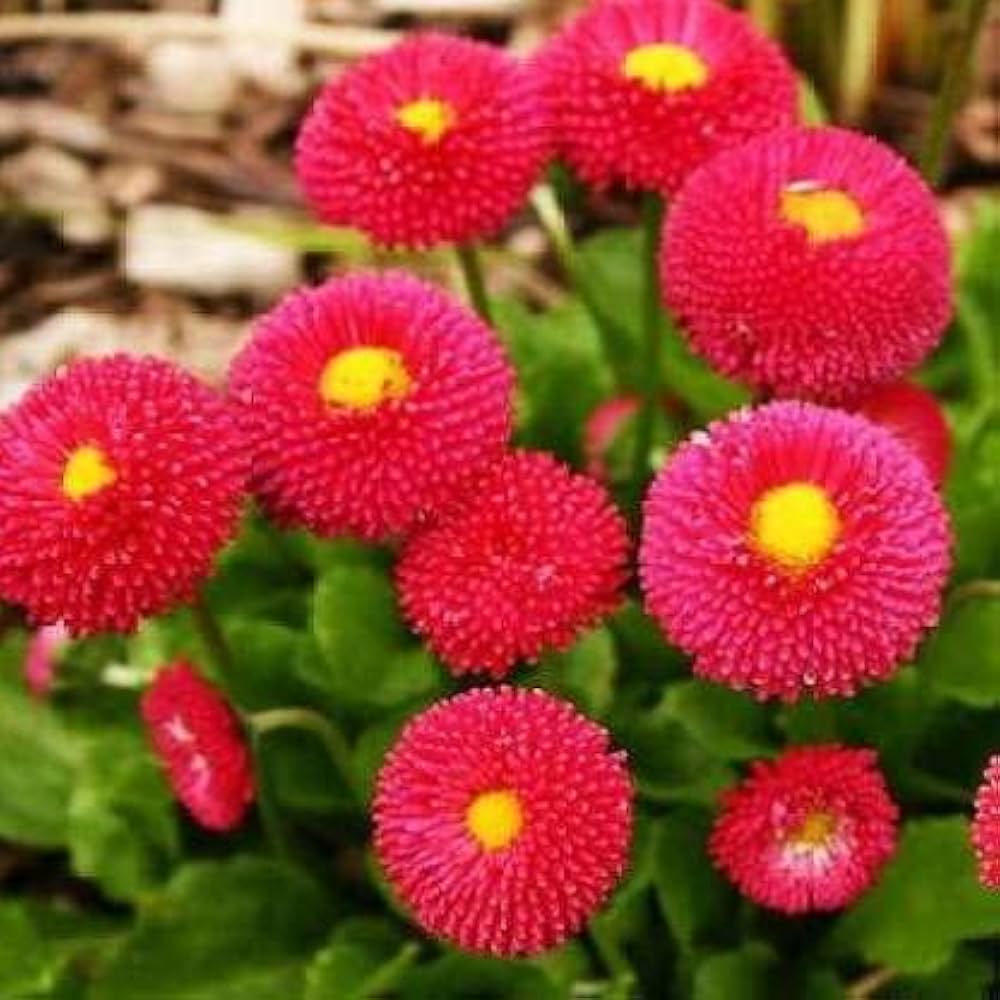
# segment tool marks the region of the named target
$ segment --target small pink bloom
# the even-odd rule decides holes
[[[1000,755],[993,755],[990,759],[976,796],[971,838],[977,860],[980,882],[986,888],[1000,891]]]
[[[839,909],[849,904],[872,885],[895,849],[898,809],[890,797],[873,751],[828,745],[789,749],[774,761],[757,761],[745,781],[723,793],[722,806],[709,843],[712,859],[741,892],[760,905],[791,914]]]
[[[26,684],[34,696],[41,699],[46,698],[50,693],[54,683],[59,651],[68,643],[69,634],[64,625],[59,623],[49,626],[43,626],[35,631],[30,638],[24,662],[24,676]]]
[[[142,699],[141,709],[153,748],[160,759],[176,796],[201,825],[215,831],[228,831],[239,825],[254,797],[254,780],[250,755],[236,714],[218,690],[202,678],[190,664],[181,661],[161,669]]]

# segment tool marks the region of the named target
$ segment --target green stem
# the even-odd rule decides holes
[[[291,845],[273,794],[272,785],[261,751],[261,733],[252,733],[252,743],[256,765],[256,796],[258,813],[267,839],[273,851],[279,858],[288,859],[292,854]]]
[[[538,219],[549,238],[560,266],[573,291],[588,313],[600,335],[603,353],[620,386],[624,387],[626,380],[622,374],[631,360],[631,348],[629,333],[602,309],[585,278],[563,210],[551,185],[541,184],[534,189],[530,197],[530,201]]]
[[[486,291],[485,282],[479,254],[473,244],[461,244],[456,247],[456,254],[463,276],[470,302],[480,317],[489,325],[493,325],[493,317]]]
[[[880,4],[871,0],[847,0],[844,14],[843,49],[839,87],[839,110],[842,119],[850,123],[861,118],[870,100],[874,87],[880,19]]]
[[[220,622],[201,594],[191,603],[190,608],[195,625],[209,654],[216,666],[225,675],[231,674],[234,661],[220,623]]]
[[[250,725],[257,738],[278,729],[296,729],[314,734],[323,744],[332,762],[351,792],[356,793],[352,754],[346,739],[330,720],[314,710],[301,707],[289,707],[265,710],[251,714],[248,719]]]
[[[949,599],[952,606],[970,599],[1000,599],[1000,580],[986,579],[976,579],[961,584],[952,591]]]
[[[973,49],[990,0],[963,0],[959,9],[959,26],[944,54],[944,75],[931,116],[930,122],[919,161],[920,170],[928,184],[934,186],[940,181],[945,153],[953,116],[964,96],[972,64]]]
[[[632,470],[632,496],[637,502],[641,496],[650,471],[650,457],[656,413],[661,393],[660,377],[661,313],[659,292],[658,251],[664,209],[662,199],[652,192],[644,196],[642,211],[642,230],[643,234],[642,261],[644,276],[642,311],[644,392],[635,427],[635,445]]]

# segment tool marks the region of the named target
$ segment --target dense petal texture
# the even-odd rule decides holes
[[[501,678],[521,659],[534,662],[545,649],[566,649],[580,632],[617,607],[625,578],[628,541],[625,526],[604,488],[543,453],[512,452],[491,468],[464,497],[436,521],[410,538],[398,563],[397,578],[403,611],[410,623],[454,673],[485,672]]]
[[[850,695],[866,683],[888,677],[913,651],[923,631],[937,622],[941,593],[949,568],[950,531],[946,510],[920,461],[889,433],[862,417],[791,400],[741,412],[694,435],[672,455],[648,494],[640,558],[642,581],[649,609],[675,643],[693,655],[696,674],[766,697]]]
[[[856,410],[872,421],[883,426],[911,448],[921,459],[934,483],[940,487],[946,477],[950,463],[952,447],[951,432],[942,408],[933,394],[918,385],[907,382],[898,382],[880,388],[863,398],[857,405]]]
[[[975,811],[971,834],[972,843],[976,856],[980,881],[985,888],[1000,891],[1000,755],[992,755],[975,799]]]
[[[376,851],[389,880],[424,929],[465,949],[505,957],[537,953],[555,947],[580,930],[616,884],[626,864],[632,824],[632,786],[623,753],[611,751],[607,732],[563,701],[541,691],[502,687],[476,689],[439,703],[412,720],[388,756],[378,778],[374,810]]]
[[[141,710],[152,745],[164,768],[175,795],[201,825],[214,831],[227,831],[239,825],[254,797],[254,781],[250,756],[237,717],[222,695],[187,663],[179,662],[160,670],[142,699]]]
[[[796,78],[777,45],[757,33],[746,17],[710,0],[599,0],[569,24],[538,56],[538,66],[552,96],[560,151],[584,180],[600,188],[619,181],[632,188],[674,193],[693,168],[727,147],[765,130],[793,123],[796,105]]]
[[[74,634],[133,629],[142,617],[164,611],[192,596],[196,587],[211,570],[216,553],[235,531],[243,501],[247,468],[246,452],[232,409],[223,398],[166,361],[121,356],[76,362],[32,389],[0,422],[0,598],[24,606],[36,624],[63,623]]]
[[[317,98],[298,135],[295,166],[304,192],[319,216],[329,223],[357,226],[382,245],[424,247],[443,242],[462,242],[494,235],[522,204],[550,154],[552,141],[548,104],[537,77],[498,48],[468,39],[428,33],[411,37],[386,52],[369,57],[330,82]]]
[[[480,472],[503,453],[510,430],[513,374],[493,333],[479,319],[434,287],[401,274],[357,275],[291,294],[257,322],[254,336],[230,369],[230,391],[239,403],[253,454],[253,486],[268,510],[283,523],[302,525],[323,536],[349,534],[370,540],[406,533],[425,514],[439,508],[468,477]]]
[[[888,792],[873,751],[832,746],[794,747],[775,760],[754,762],[751,774],[743,783],[723,793],[722,806],[710,840],[710,852],[716,864],[743,893],[758,904],[790,914],[838,909],[849,904],[870,887],[895,850],[898,810]]]
[[[679,316],[693,347],[722,372],[762,389],[827,402],[843,402],[897,377],[919,362],[937,344],[951,313],[949,248],[930,190],[898,154],[866,136],[834,128],[776,130],[721,155],[690,176],[671,211],[661,253],[661,279],[668,305]]]

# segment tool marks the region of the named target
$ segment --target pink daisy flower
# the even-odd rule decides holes
[[[834,128],[783,129],[761,136],[712,160],[690,177],[671,209],[661,251],[661,280],[668,306],[678,315],[694,349],[722,372],[768,392],[840,403],[899,376],[922,360],[939,340],[951,314],[949,246],[931,192],[915,172],[893,150],[861,134]]]
[[[69,632],[61,622],[53,625],[43,626],[35,631],[29,640],[24,663],[24,680],[29,690],[36,698],[43,699],[48,697],[54,685],[59,654],[69,641]]]
[[[290,294],[258,321],[253,336],[230,370],[230,393],[238,401],[253,456],[252,485],[268,511],[283,523],[302,525],[323,536],[354,535],[371,541],[409,532],[422,517],[443,505],[467,479],[501,457],[510,431],[513,373],[493,332],[476,317],[433,286],[399,273],[355,275]]]
[[[108,630],[132,631],[143,617],[158,614],[192,598],[197,587],[211,571],[216,554],[233,535],[243,508],[248,462],[233,410],[223,398],[165,360],[119,356],[77,361],[32,389],[0,422],[0,598],[24,607],[35,624],[63,623],[73,636]]]
[[[752,411],[744,410],[694,436],[673,454],[657,477],[647,498],[640,556],[642,582],[649,609],[674,643],[693,655],[696,674],[763,697],[851,695],[866,683],[887,678],[913,651],[924,630],[936,623],[949,566],[950,532],[946,510],[920,461],[888,432],[861,417],[800,402],[777,402]]]
[[[295,165],[304,193],[320,217],[328,223],[357,226],[380,244],[420,248],[444,242],[464,242],[494,235],[523,203],[551,153],[551,129],[547,102],[537,77],[498,48],[472,40],[433,33],[413,35],[386,52],[371,56],[331,81],[316,100],[298,135]]]
[[[141,710],[153,748],[162,764],[175,795],[195,819],[205,828],[221,832],[233,829],[239,825],[254,797],[254,781],[251,760],[238,719],[219,691],[201,677],[190,664],[181,661],[160,670],[142,699]]]
[[[777,45],[758,33],[746,17],[710,0],[600,0],[589,7],[555,37],[537,59],[552,98],[561,153],[586,182],[601,189],[619,181],[631,188],[674,193],[691,170],[724,149],[762,131],[794,122],[797,90],[794,74]]]
[[[376,852],[394,888],[424,929],[467,950],[505,957],[535,954],[556,947],[578,931],[602,904],[625,869],[632,824],[632,786],[623,753],[611,751],[607,732],[563,701],[541,691],[502,687],[475,689],[436,704],[411,721],[388,756],[378,778],[374,809]]]
[[[790,914],[834,910],[848,905],[872,885],[895,850],[898,809],[889,794],[873,751],[832,746],[799,747],[784,752],[776,761],[756,761],[747,780],[723,793],[721,808],[710,839],[710,853],[716,865],[744,895],[760,905]]]
[[[511,452],[485,473],[459,502],[407,541],[397,568],[397,582],[403,611],[411,625],[455,674],[485,672],[496,678],[506,676],[518,660],[536,661],[545,649],[566,649],[578,635],[617,607],[625,580],[628,542],[625,524],[602,486],[573,472],[546,453]]]
[[[976,856],[980,882],[987,889],[1000,890],[1000,755],[993,755],[990,759],[975,799],[975,813],[972,825],[971,840]]]

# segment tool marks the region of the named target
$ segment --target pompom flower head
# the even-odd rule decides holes
[[[410,623],[454,673],[487,672],[497,678],[505,676],[519,659],[535,661],[544,650],[569,647],[578,634],[617,606],[626,574],[627,533],[603,486],[572,472],[546,453],[513,452],[494,465],[463,498],[428,527],[412,535],[404,549],[396,573],[403,610]]]
[[[640,557],[642,581],[649,609],[675,643],[693,655],[696,674],[765,697],[850,695],[866,683],[888,677],[913,651],[923,631],[936,622],[949,565],[950,533],[945,508],[919,460],[889,433],[861,417],[789,400],[738,413],[681,445],[658,475],[647,499]]]
[[[985,888],[1000,891],[1000,755],[992,755],[985,773],[983,781],[977,792],[971,834],[972,845],[976,855],[980,882]]]
[[[547,81],[553,103],[560,151],[584,180],[599,189],[619,181],[631,188],[673,193],[692,169],[721,150],[764,130],[793,123],[796,104],[795,76],[777,45],[757,33],[747,19],[712,0],[599,0],[569,24],[537,58],[541,76]]]
[[[895,850],[898,810],[891,798],[872,751],[828,745],[796,748],[786,751],[777,760],[753,763],[751,774],[743,783],[723,793],[722,806],[710,840],[710,853],[716,864],[742,893],[758,904],[790,914],[840,909],[850,903],[871,886]]]
[[[480,320],[433,287],[398,273],[383,276],[357,275],[289,295],[258,322],[252,340],[234,362],[230,374],[230,392],[239,403],[253,455],[253,486],[268,510],[282,522],[305,526],[323,536],[348,534],[371,540],[407,532],[422,515],[441,506],[467,478],[502,455],[510,429],[513,374],[494,335]]]
[[[941,407],[932,393],[913,383],[902,381],[879,388],[857,403],[856,411],[886,428],[915,452],[923,462],[931,478],[938,487],[942,484],[949,468],[952,448],[950,429]]]
[[[152,745],[165,770],[175,795],[197,821],[208,829],[221,832],[231,830],[240,824],[254,796],[255,787],[250,757],[237,717],[222,695],[186,662],[179,662],[160,670],[142,699],[141,710]]]
[[[38,625],[63,622],[73,635],[134,628],[142,617],[161,612],[192,597],[196,587],[210,571],[217,552],[235,531],[244,495],[248,460],[233,412],[225,400],[187,374],[163,360],[122,356],[78,361],[32,389],[0,422],[0,597],[23,606]]]
[[[582,928],[616,884],[626,864],[631,831],[632,788],[623,753],[610,751],[607,732],[563,701],[541,691],[502,687],[476,689],[439,703],[412,720],[388,756],[378,778],[374,809],[376,851],[391,883],[424,929],[467,950],[505,957],[532,954],[556,947]]]
[[[537,77],[496,47],[462,38],[426,32],[412,37],[383,53],[373,55],[331,81],[320,94],[304,122],[296,146],[296,169],[304,192],[319,216],[327,222],[358,227],[380,244],[420,248],[444,242],[462,242],[494,235],[522,204],[551,152],[551,131],[547,103]]]
[[[691,175],[671,210],[661,253],[661,280],[669,307],[679,316],[693,347],[720,371],[762,389],[823,402],[846,402],[914,367],[937,343],[951,315],[949,248],[930,190],[898,154],[865,135],[833,128],[777,130],[724,153]]]

